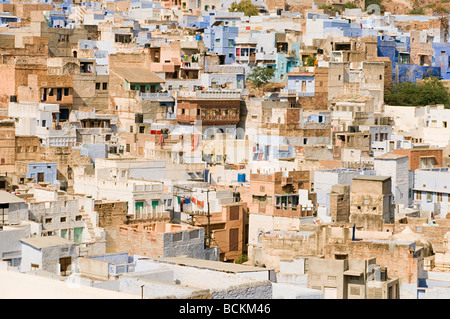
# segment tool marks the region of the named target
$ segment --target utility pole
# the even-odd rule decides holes
[[[202,190],[202,194],[204,192],[206,192],[207,198],[207,224],[206,241],[206,245],[207,247],[211,247],[211,240],[212,242],[211,233],[211,225],[210,216],[211,218],[210,212],[209,193],[209,192],[213,191],[217,191],[214,189],[209,189],[207,190]]]
[[[211,233],[210,216],[210,208],[209,197],[209,193],[210,189],[209,188],[206,194],[207,194],[207,222],[208,220],[207,227],[207,247],[210,247],[211,245]]]

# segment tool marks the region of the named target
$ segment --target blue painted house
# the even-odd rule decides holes
[[[204,41],[205,45],[210,51],[220,55],[224,55],[224,64],[230,64],[234,63],[236,58],[235,53],[235,38],[238,37],[238,27],[234,27],[226,25],[220,21],[216,21],[211,28],[208,28],[204,33]]]
[[[288,86],[284,87],[290,91],[294,91],[299,96],[314,96],[315,92],[315,77],[314,73],[310,73],[304,72],[302,73],[294,72],[291,73],[287,74],[287,85]]]
[[[434,66],[422,66],[414,64],[410,64],[410,38],[406,36],[393,37],[391,36],[384,35],[382,36],[378,36],[377,43],[378,57],[389,57],[392,63],[392,79],[393,83],[412,82],[416,83],[419,80],[432,76],[437,77],[441,77],[441,68]]]
[[[28,163],[28,171],[26,174],[26,178],[33,178],[35,183],[42,182],[47,182],[59,186],[60,182],[57,179],[57,163],[51,162],[49,163]]]
[[[440,74],[441,78],[445,80],[449,80],[450,78],[450,43],[432,43],[433,52],[432,59],[432,65],[435,67],[439,67],[440,69]]]

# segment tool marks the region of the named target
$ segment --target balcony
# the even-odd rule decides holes
[[[181,68],[184,69],[189,69],[198,70],[200,69],[200,65],[198,63],[188,62],[182,62]]]
[[[218,91],[208,90],[206,91],[196,91],[196,96],[197,98],[210,99],[241,99],[241,92],[239,91]]]
[[[256,53],[255,59],[257,60],[270,61],[275,61],[275,56],[276,55],[272,54]]]
[[[316,94],[313,92],[306,92],[298,91],[295,89],[284,88],[280,90],[281,95],[287,96],[286,95],[290,96],[307,97],[312,97]]]
[[[141,100],[171,100],[172,98],[172,93],[170,90],[169,92],[151,93],[142,93],[140,94]]]

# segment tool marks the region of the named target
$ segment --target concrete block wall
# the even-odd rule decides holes
[[[357,241],[350,241],[344,244],[334,244],[326,245],[324,254],[326,258],[334,258],[333,252],[341,251],[347,253],[349,259],[367,259],[376,256],[377,260],[377,264],[381,267],[387,267],[388,276],[397,277],[400,279],[400,283],[417,283],[418,273],[418,258],[411,258],[409,250],[410,245],[406,244],[401,244],[393,242]],[[411,245],[415,246],[412,241]]]

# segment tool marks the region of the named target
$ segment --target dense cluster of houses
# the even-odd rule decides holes
[[[25,290],[30,298],[54,297],[55,288],[62,292],[58,297],[127,298],[273,298],[378,299],[450,298],[450,110],[443,105],[411,106],[386,105],[384,97],[393,85],[436,77],[445,87],[450,86],[450,47],[448,30],[441,16],[401,15],[367,12],[363,1],[352,1],[352,9],[334,1],[314,1],[305,10],[289,10],[289,1],[251,0],[260,14],[251,16],[229,10],[232,1],[203,0],[115,1],[34,0],[30,1],[0,0],[0,261],[0,297],[14,297]],[[272,79],[260,88],[250,80],[257,70],[271,70]],[[331,4],[340,11],[322,7]],[[78,284],[79,291],[66,288]]]

